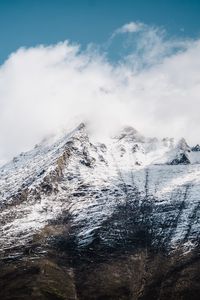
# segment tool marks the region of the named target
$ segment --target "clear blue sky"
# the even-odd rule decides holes
[[[140,21],[152,25],[163,26],[168,31],[170,35],[179,36],[196,37],[200,36],[200,0],[0,0],[0,64],[5,60],[10,53],[22,46],[34,46],[38,44],[50,44],[68,39],[72,41],[81,43],[83,46],[90,42],[103,43],[115,29],[131,21]]]

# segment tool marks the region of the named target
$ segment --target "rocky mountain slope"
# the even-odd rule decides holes
[[[35,146],[32,151],[21,154],[6,165],[0,168],[0,262],[1,266],[0,283],[0,299],[108,299],[200,299],[199,251],[200,163],[200,146],[189,147],[184,139],[177,142],[168,138],[160,139],[144,137],[131,127],[125,127],[116,136],[111,138],[105,143],[92,143],[84,123],[70,133],[58,138],[52,137]]]

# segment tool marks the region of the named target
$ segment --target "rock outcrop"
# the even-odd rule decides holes
[[[0,265],[1,269],[0,280],[0,298],[5,300],[18,299],[98,300],[137,299],[143,300],[156,299],[199,299],[200,295],[199,253],[200,181],[200,157],[198,151],[191,149],[184,140],[176,144],[172,139],[166,138],[162,140],[142,137],[135,129],[128,127],[105,143],[92,143],[85,127],[82,123],[78,128],[64,136],[44,141],[31,151],[21,155],[0,169]]]

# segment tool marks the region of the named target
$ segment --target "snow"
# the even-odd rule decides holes
[[[108,139],[105,145],[99,143],[91,144],[85,127],[81,125],[72,132],[61,137],[52,137],[44,141],[32,150],[22,154],[0,169],[0,199],[1,215],[0,220],[1,226],[0,230],[1,236],[0,240],[1,248],[24,243],[47,224],[50,220],[55,219],[64,212],[69,212],[73,218],[73,223],[77,230],[77,239],[82,246],[91,242],[93,234],[112,213],[118,204],[123,202],[135,186],[141,195],[141,199],[145,199],[147,193],[153,199],[155,207],[161,207],[161,213],[157,213],[154,217],[156,222],[160,224],[173,217],[178,220],[177,226],[170,232],[171,249],[182,243],[187,251],[195,245],[194,240],[199,230],[198,211],[200,188],[200,152],[190,151],[185,141],[175,143],[173,139],[166,138],[162,140],[145,138],[129,127],[116,137]],[[58,162],[64,152],[70,150],[70,155],[62,166],[62,177],[52,182],[56,191],[48,194],[41,190],[41,186],[47,176],[51,176],[58,166]],[[168,164],[181,153],[187,153],[191,164],[187,165],[172,165]],[[23,201],[16,202],[16,195],[25,189],[26,195]],[[164,205],[170,206],[172,202],[173,206],[172,212],[163,210]],[[179,208],[184,201],[184,208],[180,213]]]

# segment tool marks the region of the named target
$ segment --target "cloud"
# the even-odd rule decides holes
[[[144,24],[140,22],[132,22],[125,24],[121,27],[115,31],[115,34],[124,33],[135,33],[140,31],[145,28],[145,24]]]
[[[176,38],[170,38],[164,28],[157,27],[153,26],[149,26],[143,23],[139,22],[132,22],[126,24],[115,31],[112,35],[109,41],[110,41],[111,47],[117,39],[125,51],[122,53],[123,57],[119,58],[129,63],[133,68],[138,70],[146,68],[153,65],[161,62],[165,57],[187,49],[191,45],[191,41],[187,39]],[[125,33],[129,33],[128,36],[123,34]]]
[[[67,41],[51,46],[39,46],[31,48],[21,48],[10,56],[0,68],[0,161],[5,162],[22,151],[30,149],[44,137],[63,128],[67,129],[82,121],[87,121],[93,134],[98,138],[108,135],[121,126],[129,124],[133,126],[144,134],[152,136],[173,136],[177,138],[186,137],[190,144],[200,142],[198,134],[200,130],[199,112],[200,108],[199,96],[200,92],[200,40],[185,40],[169,39],[162,30],[145,25],[135,42],[135,31],[127,46],[130,50],[118,61],[109,61],[105,52],[94,46],[82,51],[80,45],[71,43]]]

